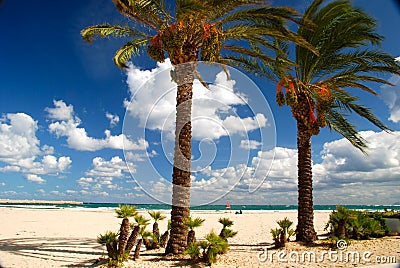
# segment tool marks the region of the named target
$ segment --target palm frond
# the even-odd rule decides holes
[[[336,131],[348,140],[351,144],[357,148],[365,154],[366,154],[365,148],[367,147],[366,141],[360,136],[358,132],[355,128],[354,125],[349,122],[342,114],[337,111],[333,109],[331,109],[325,116],[327,125],[329,129],[332,129]]]
[[[154,0],[112,0],[119,12],[123,14],[145,26],[155,29],[161,28],[164,22],[173,18],[164,10],[162,5],[158,2]]]
[[[86,28],[81,31],[81,35],[84,40],[90,43],[97,37],[105,38],[110,36],[119,38],[124,37],[138,38],[139,37],[148,37],[148,35],[141,32],[135,30],[127,26],[119,26],[107,24],[103,24],[101,25],[97,25],[91,26]]]
[[[129,42],[125,45],[117,50],[117,51],[114,57],[114,62],[118,67],[123,68],[129,68],[126,64],[127,61],[134,55],[139,53],[141,49],[142,48],[148,44],[148,39],[136,39],[136,40]]]

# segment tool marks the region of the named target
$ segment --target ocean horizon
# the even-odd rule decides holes
[[[0,207],[28,208],[33,209],[61,209],[104,210],[112,210],[118,208],[118,204],[128,204],[126,203],[106,203],[84,202],[81,204],[43,204],[21,203],[14,203],[10,202],[6,204],[0,204]],[[231,204],[231,211],[240,211],[238,210],[247,211],[297,211],[298,205],[261,205]],[[340,205],[350,209],[372,211],[396,210],[395,211],[400,210],[400,205],[352,205],[340,204]],[[156,210],[170,210],[172,205],[164,204],[136,204],[132,203],[128,205],[136,206],[139,211]],[[226,205],[216,204],[209,205],[204,205],[191,207],[191,210],[206,211],[226,211]],[[333,205],[314,205],[314,211],[332,211],[336,209],[337,204]]]

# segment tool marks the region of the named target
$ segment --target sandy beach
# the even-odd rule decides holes
[[[96,237],[107,230],[118,231],[120,220],[115,217],[114,210],[76,209],[36,209],[0,207],[0,267],[99,267],[103,265],[94,263],[105,254],[104,247],[96,243]],[[340,258],[341,254],[346,251],[340,252],[335,255],[332,249],[322,245],[317,247],[307,248],[295,242],[289,243],[285,248],[277,250],[271,250],[272,238],[269,229],[277,227],[276,221],[287,217],[296,223],[297,211],[244,211],[240,216],[233,213],[201,211],[193,211],[192,216],[206,219],[202,227],[196,229],[196,236],[199,240],[212,230],[219,232],[221,227],[217,220],[221,217],[228,217],[234,221],[233,229],[238,232],[237,236],[230,240],[230,249],[228,253],[220,257],[218,261],[213,267],[348,267],[371,265],[396,261],[400,262],[400,237],[396,236],[364,241],[353,241],[347,248],[347,252],[360,252],[361,260]],[[162,250],[143,251],[140,260],[127,262],[125,267],[192,267],[187,259],[167,260],[161,256],[163,251]],[[323,236],[325,224],[328,220],[330,211],[315,211],[315,227],[318,234]],[[300,255],[306,251],[313,251],[316,256],[316,261],[297,261],[295,256]],[[167,219],[159,223],[161,233],[167,229]],[[361,258],[366,251],[371,253],[368,258]],[[333,253],[330,259],[325,253],[325,259],[323,251]],[[169,217],[169,211],[162,211],[163,214]],[[277,259],[279,251],[283,258]],[[149,219],[147,212],[141,212]]]

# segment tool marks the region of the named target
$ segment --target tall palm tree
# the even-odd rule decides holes
[[[191,135],[191,122],[192,88],[196,66],[199,59],[203,61],[218,62],[224,64],[237,64],[243,59],[243,55],[253,58],[259,58],[269,62],[274,60],[264,52],[275,48],[269,37],[285,38],[307,47],[311,47],[303,39],[284,27],[284,22],[288,20],[295,21],[299,19],[295,11],[288,8],[276,8],[270,7],[262,0],[176,0],[174,9],[176,14],[167,11],[163,0],[112,0],[119,12],[131,19],[132,25],[124,26],[105,24],[87,27],[80,33],[85,40],[90,42],[97,37],[121,37],[131,39],[115,53],[114,61],[119,68],[127,68],[126,62],[134,55],[144,49],[153,60],[163,62],[168,55],[174,68],[172,74],[177,86],[176,124],[175,137],[174,162],[172,180],[173,185],[171,219],[171,231],[166,253],[181,254],[186,248],[187,227],[183,225],[183,221],[188,218],[190,213]]]
[[[135,206],[125,205],[119,205],[119,207],[116,211],[117,217],[123,219],[120,228],[118,242],[118,256],[123,256],[129,238],[130,228],[129,218],[134,216],[137,214]]]
[[[394,57],[374,47],[382,42],[383,36],[376,34],[376,21],[363,11],[352,6],[350,0],[343,0],[333,1],[324,5],[325,0],[315,0],[304,13],[303,20],[314,22],[315,28],[299,26],[298,33],[319,51],[318,55],[296,44],[295,65],[291,71],[285,62],[277,60],[274,71],[280,79],[277,89],[277,101],[279,105],[289,105],[297,124],[298,174],[298,222],[296,234],[297,241],[311,242],[317,239],[313,224],[313,190],[311,148],[311,137],[318,134],[321,128],[327,127],[336,131],[342,135],[353,145],[365,153],[366,142],[359,134],[352,123],[348,121],[346,113],[355,113],[369,121],[381,130],[389,131],[387,127],[367,108],[359,104],[357,96],[351,95],[347,89],[357,88],[370,93],[377,95],[368,83],[372,82],[392,85],[387,81],[376,74],[400,74],[400,67]],[[282,45],[281,53],[287,58],[287,45]],[[285,94],[282,87],[286,88]]]

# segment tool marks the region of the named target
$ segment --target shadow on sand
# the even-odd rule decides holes
[[[99,257],[104,254],[102,246],[98,244],[95,239],[83,238],[59,238],[33,237],[31,238],[20,238],[0,239],[0,251],[5,252],[27,258],[37,258],[42,260],[45,262],[63,262],[63,267],[95,267],[99,265],[98,262]],[[2,267],[1,263],[6,260],[0,260],[0,267]]]

